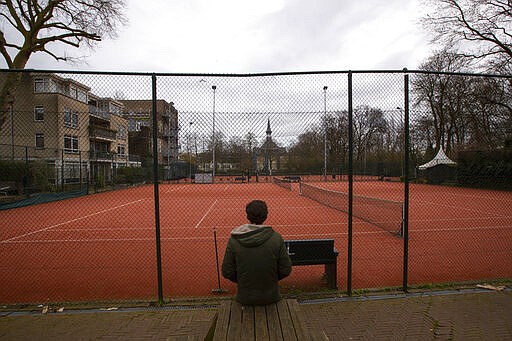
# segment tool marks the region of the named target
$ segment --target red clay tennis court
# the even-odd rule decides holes
[[[153,186],[149,185],[4,211],[0,211],[0,267],[2,271],[0,301],[5,304],[31,302],[151,299],[157,298],[157,276]],[[340,290],[346,290],[347,276],[348,215],[298,194],[298,184],[293,184],[293,192],[269,183],[223,183],[219,184],[164,184],[159,186],[163,290],[164,298],[209,296],[218,285],[213,229],[216,229],[220,262],[231,229],[245,222],[245,204],[252,199],[264,199],[270,207],[267,222],[287,239],[333,238],[339,252],[337,282]],[[507,192],[411,184],[409,216],[409,284],[419,284],[481,280],[512,277],[512,193]],[[403,273],[403,239],[355,216],[353,228],[353,289],[401,286]],[[323,266],[294,267],[292,275],[282,282],[283,292],[319,291],[328,289],[322,278]],[[354,183],[354,194],[403,202],[403,183],[378,181]],[[347,182],[315,183],[340,191],[347,191]],[[233,295],[235,286],[222,278],[219,285]]]

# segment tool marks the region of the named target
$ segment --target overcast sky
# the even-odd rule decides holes
[[[329,70],[359,70],[415,68],[428,57],[432,49],[424,32],[418,22],[422,9],[418,0],[314,0],[260,0],[256,1],[240,0],[147,0],[127,0],[128,7],[126,13],[129,23],[121,29],[117,40],[105,40],[93,51],[80,50],[80,55],[87,55],[86,64],[69,64],[52,60],[48,55],[39,53],[33,56],[26,67],[65,70],[127,71],[193,73],[246,73]],[[67,47],[66,54],[76,55],[77,51]],[[64,47],[60,46],[57,51],[63,51]]]

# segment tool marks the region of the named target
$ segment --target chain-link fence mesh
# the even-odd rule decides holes
[[[328,262],[313,254],[321,249],[310,248],[296,260],[291,276],[281,281],[282,292],[295,294],[323,291],[395,287],[512,278],[512,162],[512,126],[510,77],[414,72],[358,72],[239,75],[204,75],[138,74],[31,71],[15,73],[4,70],[0,74],[2,86],[0,144],[0,267],[2,271],[0,303],[129,299],[151,299],[208,296],[222,292],[235,293],[236,285],[222,278],[218,271],[231,230],[246,222],[245,205],[254,198],[266,201],[270,211],[266,222],[288,241],[333,240],[334,249]],[[20,83],[9,88],[14,76]]]

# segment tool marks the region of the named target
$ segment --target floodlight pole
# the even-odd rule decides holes
[[[171,149],[171,112],[168,112],[167,115],[168,120],[167,143],[167,170],[166,179],[169,180],[170,180],[171,176],[171,169],[170,165]]]
[[[13,104],[12,100],[9,104],[9,107],[11,123],[11,160],[14,160],[15,156],[15,152],[14,133],[14,117],[13,108]]]
[[[213,95],[213,118],[212,139],[212,181],[214,184],[215,180],[215,171],[216,167],[215,152],[216,143],[215,132],[215,105],[216,85],[212,85]]]
[[[324,85],[323,89],[324,95],[324,180],[326,183],[327,179],[327,170],[326,172],[327,166],[327,125],[326,106],[326,95],[328,87]]]
[[[191,129],[193,122],[189,122],[189,129],[188,140],[187,144],[189,156],[189,172],[190,182],[192,182],[192,157],[190,145]]]

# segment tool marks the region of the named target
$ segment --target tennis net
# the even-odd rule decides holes
[[[353,216],[370,223],[395,235],[402,236],[403,206],[402,202],[388,200],[357,195],[353,195]],[[348,193],[331,190],[300,182],[300,194],[331,208],[348,213],[349,201],[349,195]]]
[[[292,191],[292,182],[294,182],[290,179],[274,177],[273,176],[272,181],[273,183],[288,190]]]

